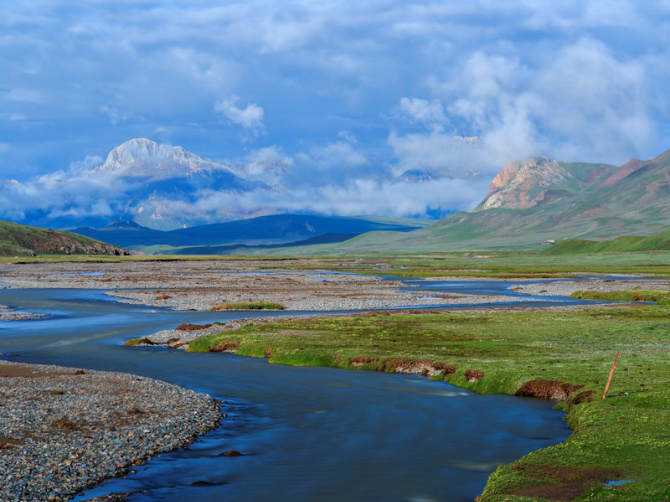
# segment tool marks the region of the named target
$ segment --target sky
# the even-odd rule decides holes
[[[131,139],[145,137],[161,143],[180,146],[197,155],[235,166],[238,174],[276,186],[274,193],[249,196],[239,204],[262,204],[272,211],[351,215],[434,216],[472,208],[484,198],[491,179],[507,161],[540,155],[563,161],[607,162],[618,166],[633,157],[650,159],[670,148],[670,6],[669,0],[450,0],[435,1],[371,0],[363,2],[315,0],[253,0],[249,1],[171,0],[0,0],[0,181],[0,198],[0,218],[15,217],[46,204],[57,205],[74,196],[61,185],[75,178],[82,209],[105,212],[100,186],[88,186],[80,173],[102,163],[111,149]],[[421,184],[398,184],[396,178],[408,170],[429,171],[435,179]]]

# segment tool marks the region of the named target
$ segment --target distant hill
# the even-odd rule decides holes
[[[71,233],[28,226],[4,221],[0,221],[0,255],[29,255],[34,256],[38,254],[66,254],[111,255],[129,255],[125,249],[79,235]]]
[[[543,253],[547,255],[579,254],[617,252],[649,251],[670,250],[670,230],[646,237],[637,237],[633,236],[619,237],[615,239],[602,241],[594,241],[578,239],[566,240],[548,247]]]
[[[170,231],[159,231],[143,227],[133,222],[118,222],[99,229],[89,227],[75,228],[72,232],[108,242],[131,249],[140,250],[150,246],[167,246],[178,249],[162,251],[167,252],[195,254],[216,254],[226,252],[239,246],[252,247],[258,246],[263,247],[302,243],[306,245],[328,242],[340,242],[366,232],[378,230],[405,232],[428,226],[433,221],[416,219],[361,217],[337,217],[288,214],[290,215],[272,215],[229,222],[198,226]]]
[[[408,234],[390,233],[376,233],[366,234],[340,244],[322,246],[317,250],[293,250],[304,252],[375,252],[448,251],[482,249],[520,249],[539,248],[542,242],[552,240],[559,242],[568,239],[603,240],[626,236],[646,236],[670,230],[670,150],[649,161],[634,159],[619,167],[597,163],[565,163],[541,157],[508,164],[492,181],[488,195],[473,211],[454,213],[425,228]]]

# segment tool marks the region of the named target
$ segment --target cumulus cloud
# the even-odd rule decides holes
[[[126,188],[116,183],[110,183],[110,179],[90,178],[83,176],[69,176],[63,171],[41,176],[30,181],[12,184],[5,186],[0,195],[0,210],[5,218],[20,221],[38,214],[49,219],[59,218],[66,216],[78,218],[89,217],[110,217],[115,214],[114,205],[118,209],[124,203],[123,196]]]
[[[390,182],[407,168],[429,170],[479,186],[472,173],[491,175],[509,160],[539,153],[562,160],[622,163],[632,156],[648,158],[669,148],[670,118],[670,35],[667,2],[585,0],[502,2],[486,0],[349,2],[314,0],[287,3],[276,0],[229,1],[219,4],[178,0],[167,3],[104,0],[75,4],[59,0],[43,0],[37,16],[30,1],[3,4],[2,85],[0,89],[0,138],[12,148],[0,147],[0,179],[15,177],[38,190],[47,187],[47,179],[38,182],[34,175],[53,173],[88,155],[101,155],[130,138],[159,135],[205,157],[236,159],[240,174],[291,190],[299,204],[299,188],[330,201],[328,193],[368,195],[356,183],[369,182],[398,196]],[[44,198],[70,206],[78,197],[68,188]],[[477,149],[456,137],[479,137]],[[29,202],[27,194],[14,193],[18,205]],[[104,213],[92,200],[82,206]],[[384,206],[370,204],[369,214]]]
[[[240,97],[234,96],[224,100],[215,102],[214,110],[221,113],[230,121],[241,126],[245,129],[252,129],[257,130],[263,128],[264,110],[261,106],[253,103],[247,104],[244,108],[237,106]]]
[[[338,137],[339,137],[346,141],[350,143],[355,144],[359,143],[359,142],[355,135],[343,130],[338,132]]]
[[[619,59],[601,42],[588,37],[583,37],[575,42],[566,45],[553,52],[552,56],[533,63],[520,61],[518,56],[477,51],[464,62],[459,91],[446,107],[448,117],[466,130],[481,137],[482,160],[490,164],[500,165],[510,159],[543,154],[557,159],[620,162],[628,152],[648,150],[655,135],[652,103],[649,99],[651,83],[640,61]],[[438,94],[444,92],[434,80],[433,87]]]
[[[429,101],[418,98],[410,98],[404,97],[400,99],[399,105],[401,112],[412,122],[417,122],[443,131],[443,125],[447,120],[442,103],[436,99]]]
[[[230,166],[233,171],[238,175],[246,179],[261,181],[271,186],[281,184],[283,177],[291,168],[293,164],[293,159],[282,152],[281,148],[275,146],[271,146],[255,150],[246,157],[242,163],[237,163]]]

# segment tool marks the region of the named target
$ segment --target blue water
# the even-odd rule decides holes
[[[0,303],[29,311],[55,314],[47,320],[0,322],[0,351],[16,361],[129,372],[172,382],[224,400],[223,411],[228,414],[221,426],[186,449],[156,457],[123,479],[116,479],[88,491],[77,500],[120,491],[141,490],[130,501],[355,501],[471,501],[481,492],[490,473],[500,464],[510,462],[526,453],[564,440],[570,433],[559,413],[548,402],[497,395],[482,396],[421,377],[323,368],[296,368],[228,354],[191,354],[159,348],[137,349],[121,347],[122,341],[185,323],[202,323],[273,313],[181,312],[116,303],[96,290],[0,290]],[[240,457],[218,457],[219,453],[233,449],[245,454]]]

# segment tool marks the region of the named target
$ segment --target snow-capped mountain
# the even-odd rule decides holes
[[[231,173],[224,165],[208,159],[203,159],[179,146],[160,144],[146,138],[137,138],[126,142],[112,150],[108,155],[105,163],[94,169],[91,174],[113,174],[119,176],[147,178],[156,181],[166,179],[211,174],[216,171]]]
[[[163,230],[222,221],[239,217],[234,208],[224,203],[215,208],[200,208],[195,202],[202,200],[203,194],[227,194],[228,201],[237,194],[250,191],[270,189],[262,182],[247,180],[235,174],[224,165],[215,161],[202,158],[178,146],[159,144],[145,138],[136,138],[115,148],[109,153],[105,162],[91,171],[88,175],[110,178],[127,186],[122,212],[115,214],[115,219],[131,219],[146,227]]]

